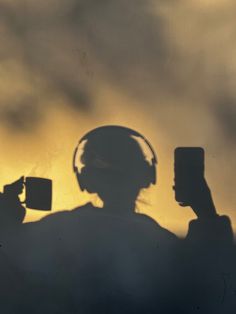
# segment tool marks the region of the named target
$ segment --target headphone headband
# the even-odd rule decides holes
[[[77,147],[77,151],[78,151],[78,147],[83,141],[88,139],[88,137],[89,137],[96,133],[100,131],[107,130],[115,130],[125,132],[129,134],[131,136],[139,137],[142,138],[149,148],[153,156],[153,158],[152,158],[155,164],[157,164],[157,159],[156,154],[151,144],[150,143],[143,135],[136,131],[130,128],[122,126],[110,125],[106,125],[108,126],[104,126],[98,127],[86,133],[80,140]]]

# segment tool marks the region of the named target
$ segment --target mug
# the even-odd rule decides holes
[[[25,203],[26,207],[32,209],[50,211],[52,207],[52,180],[38,177],[26,177],[25,180],[25,190],[26,196]]]

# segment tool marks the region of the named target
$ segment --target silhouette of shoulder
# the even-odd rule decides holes
[[[31,224],[35,232],[39,228],[39,232],[48,233],[52,236],[54,235],[57,237],[59,233],[66,237],[71,234],[75,234],[80,237],[85,235],[88,237],[92,237],[96,238],[97,234],[109,237],[112,239],[116,239],[118,233],[119,235],[119,241],[124,242],[128,239],[135,238],[137,242],[147,242],[149,246],[158,242],[158,246],[167,247],[174,245],[178,242],[178,238],[173,233],[162,227],[154,220],[150,217],[144,214],[129,213],[121,214],[113,213],[103,209],[95,207],[90,203],[74,209],[70,211],[62,211],[49,215],[38,222]]]
[[[155,220],[145,214],[138,214],[139,218],[142,222],[152,226],[156,231],[157,229],[161,237],[167,237],[174,242],[178,241],[178,237],[173,233],[159,225]]]

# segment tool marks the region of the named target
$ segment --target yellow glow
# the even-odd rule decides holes
[[[140,197],[141,201],[137,203],[138,211],[146,213],[155,219],[163,226],[179,234],[183,234],[187,231],[188,221],[194,217],[190,209],[179,207],[174,200],[174,194],[172,190],[173,180],[173,151],[174,147],[168,143],[168,138],[151,122],[149,114],[144,111],[135,110],[137,104],[131,103],[127,104],[126,99],[122,98],[115,93],[108,89],[105,94],[98,95],[98,106],[102,109],[93,117],[81,113],[76,115],[74,111],[55,108],[49,111],[45,121],[40,130],[30,136],[8,133],[4,130],[0,133],[1,151],[0,161],[2,165],[1,174],[1,184],[3,185],[15,180],[22,175],[29,176],[39,176],[51,178],[54,184],[53,189],[54,193],[53,202],[53,212],[60,210],[69,210],[75,207],[83,204],[91,200],[89,195],[79,191],[72,169],[72,154],[79,138],[89,130],[100,125],[109,124],[116,124],[128,126],[137,130],[146,136],[154,146],[158,156],[158,185],[142,192]],[[49,213],[30,210],[27,213],[26,221],[34,221]],[[96,197],[92,196],[92,200],[96,202]],[[105,108],[109,108],[109,113]]]

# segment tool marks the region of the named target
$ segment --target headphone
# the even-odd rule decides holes
[[[157,180],[156,179],[156,173],[157,157],[155,153],[153,148],[150,143],[143,135],[138,132],[126,127],[121,126],[110,125],[106,126],[102,126],[94,129],[90,131],[83,136],[78,143],[77,147],[75,149],[73,156],[73,171],[75,174],[81,191],[87,190],[88,191],[89,190],[88,186],[90,186],[92,182],[87,182],[87,176],[85,169],[87,167],[83,167],[80,172],[76,164],[77,156],[81,144],[85,141],[89,141],[89,138],[105,131],[107,133],[114,131],[122,132],[128,136],[129,137],[136,137],[140,138],[144,141],[152,155],[151,162],[148,166],[148,175],[147,182],[148,180],[147,187],[151,184],[155,185]]]

